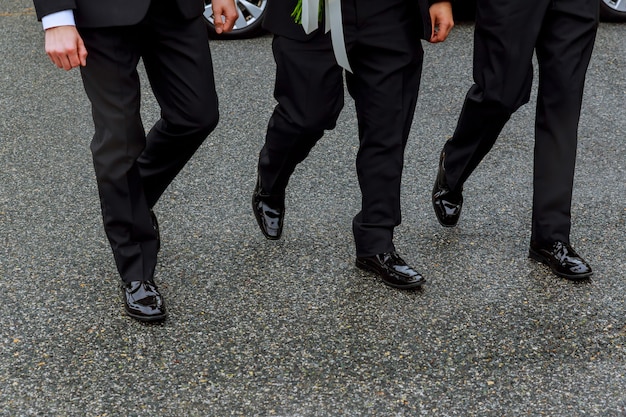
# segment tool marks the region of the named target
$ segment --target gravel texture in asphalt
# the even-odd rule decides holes
[[[430,281],[422,291],[404,292],[386,287],[376,277],[355,268],[351,221],[361,205],[354,164],[358,143],[354,104],[349,98],[335,130],[328,132],[294,174],[288,188],[284,238],[267,242],[258,230],[250,206],[258,155],[273,106],[273,60],[269,35],[245,41],[211,41],[221,113],[221,122],[156,206],[163,241],[156,278],[169,308],[169,318],[163,325],[144,325],[124,316],[118,277],[102,226],[89,146],[93,125],[78,71],[60,71],[44,56],[42,31],[27,0],[2,0],[0,14],[0,416],[539,416],[626,416],[626,41],[626,24],[601,24],[588,76],[581,120],[573,208],[572,243],[596,271],[591,281],[575,284],[556,277],[545,267],[527,259],[530,228],[535,87],[530,103],[515,113],[493,149],[466,184],[464,213],[457,229],[442,229],[432,213],[430,194],[443,141],[452,134],[465,93],[471,84],[472,24],[459,24],[444,45],[426,45],[421,93],[405,157],[402,200],[403,222],[394,236],[398,251]],[[158,116],[158,109],[142,70],[145,126],[150,126]]]

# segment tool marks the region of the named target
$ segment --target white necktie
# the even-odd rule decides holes
[[[325,13],[325,22],[326,32],[331,31],[331,38],[334,54],[338,64],[348,71],[352,72],[351,68],[348,61],[344,38],[341,11],[341,0],[325,0],[325,5],[324,9]],[[301,20],[305,33],[309,34],[318,28],[319,0],[302,0],[302,18]]]

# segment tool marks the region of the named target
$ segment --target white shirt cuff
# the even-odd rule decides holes
[[[54,27],[61,26],[75,26],[75,22],[74,15],[72,10],[65,10],[53,13],[42,17],[42,24],[44,30]]]

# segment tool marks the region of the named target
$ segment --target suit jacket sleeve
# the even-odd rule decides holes
[[[144,18],[149,9],[151,0],[33,0],[37,17],[40,21],[43,16],[59,11],[71,9],[75,11],[76,25],[80,27],[88,27],[92,28],[103,27],[125,26],[137,24]],[[200,17],[204,10],[204,0],[176,0],[175,3],[179,13],[171,17],[173,18],[192,19]]]
[[[36,12],[37,19],[39,20],[43,17],[50,14],[64,10],[76,9],[76,0],[34,0],[34,4]]]

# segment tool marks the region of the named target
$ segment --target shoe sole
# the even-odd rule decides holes
[[[416,289],[421,287],[427,282],[424,280],[421,282],[413,284],[400,285],[396,284],[389,283],[382,279],[381,274],[374,268],[365,263],[361,262],[358,259],[355,263],[356,267],[362,270],[376,274],[379,277],[381,277],[382,282],[386,285],[393,288],[402,289]]]
[[[593,271],[585,274],[572,275],[559,272],[552,268],[551,264],[549,262],[544,256],[537,252],[532,249],[529,249],[529,258],[533,260],[548,266],[553,273],[558,276],[572,281],[580,281],[585,280],[589,278],[593,275]]]

